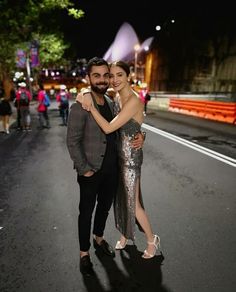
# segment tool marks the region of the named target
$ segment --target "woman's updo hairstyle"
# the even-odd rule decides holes
[[[109,64],[109,68],[111,68],[113,66],[117,66],[121,68],[125,71],[126,75],[129,76],[130,72],[130,68],[128,64],[123,61],[116,61],[114,62],[113,62]]]

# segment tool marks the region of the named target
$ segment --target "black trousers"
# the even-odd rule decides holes
[[[92,217],[95,206],[96,204],[96,208],[94,216],[93,229],[93,234],[100,237],[103,237],[106,222],[117,188],[117,168],[114,164],[113,167],[106,168],[106,170],[103,168],[90,177],[78,176],[77,178],[80,188],[80,200],[79,207],[78,226],[79,242],[81,251],[88,251],[91,245],[90,240]]]
[[[67,107],[65,108],[60,108],[60,117],[61,115],[63,125],[67,125],[69,112],[69,108]]]
[[[20,129],[21,127],[21,116],[20,111],[21,110],[17,109],[17,128]]]

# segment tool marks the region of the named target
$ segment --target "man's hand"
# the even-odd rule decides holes
[[[89,177],[90,177],[94,175],[94,171],[91,170],[87,172],[82,176]]]
[[[142,133],[138,133],[131,142],[130,141],[132,147],[136,149],[141,149],[143,146],[145,137],[144,136]]]

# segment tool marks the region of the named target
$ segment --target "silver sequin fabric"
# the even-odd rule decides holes
[[[143,160],[143,153],[141,148],[137,150],[131,147],[130,142],[134,137],[141,129],[141,125],[133,119],[131,119],[119,129],[119,140],[118,144],[119,164],[119,175],[118,188],[114,203],[114,208],[115,220],[116,228],[128,239],[135,241],[135,230],[136,226],[135,213],[135,197],[137,193],[137,187],[139,190],[139,195],[142,206],[142,197],[140,187],[140,183],[141,167]]]

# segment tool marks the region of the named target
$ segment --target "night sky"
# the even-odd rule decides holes
[[[157,32],[155,29],[156,25],[164,22],[176,14],[174,7],[156,7],[153,5],[158,6],[158,1],[145,0],[142,5],[140,0],[132,1],[115,0],[103,1],[81,0],[83,1],[73,1],[76,3],[76,7],[81,8],[85,13],[85,17],[76,21],[68,18],[65,22],[64,26],[65,37],[67,41],[72,42],[78,57],[79,58],[86,58],[88,59],[94,56],[102,57],[106,52],[113,41],[119,29],[124,22],[128,22],[133,28],[137,35],[140,42],[141,43],[149,37],[155,36]]]
[[[124,22],[128,22],[133,28],[137,35],[141,44],[146,39],[150,37],[157,37],[158,33],[155,29],[156,25],[161,24],[168,23],[172,17],[177,21],[183,17],[194,15],[198,15],[199,21],[202,22],[202,16],[209,20],[206,21],[206,31],[210,23],[214,29],[214,22],[223,21],[223,18],[229,17],[229,11],[232,13],[230,6],[225,7],[221,5],[213,4],[209,4],[197,2],[182,5],[181,2],[173,3],[165,1],[151,0],[88,0],[74,0],[75,8],[80,8],[85,12],[85,16],[78,20],[74,20],[71,16],[62,21],[62,25],[65,36],[65,40],[71,43],[71,57],[91,59],[90,58],[96,56],[103,57],[106,52],[113,41],[119,29]]]

